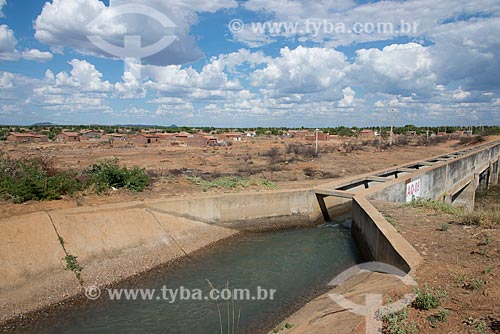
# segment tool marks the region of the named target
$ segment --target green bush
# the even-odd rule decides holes
[[[0,197],[18,203],[34,200],[52,200],[59,199],[64,195],[72,195],[85,188],[93,188],[99,193],[112,187],[119,188],[124,187],[133,191],[141,191],[149,184],[149,178],[146,174],[145,170],[137,167],[130,169],[119,166],[117,160],[104,161],[93,165],[83,172],[69,171],[58,171],[54,169],[49,161],[38,158],[23,159],[17,160],[0,153]]]
[[[425,286],[424,289],[416,289],[416,293],[417,297],[413,303],[413,307],[420,310],[428,310],[436,308],[441,305],[441,299],[447,296],[447,294],[445,290],[438,288],[434,289],[427,286]]]
[[[124,167],[120,167],[117,159],[111,159],[113,160],[101,161],[87,169],[86,174],[89,175],[89,185],[94,187],[98,193],[102,192],[111,188],[121,188],[125,187],[133,191],[142,191],[149,184],[149,178],[146,174],[145,170],[137,167],[130,169]]]
[[[408,309],[404,309],[403,311],[390,313],[383,316],[383,320],[385,324],[385,333],[390,334],[413,334],[417,332],[417,328],[415,322],[408,322]]]
[[[11,200],[16,203],[20,203],[31,200],[47,200],[60,199],[62,195],[72,194],[81,189],[81,185],[70,172],[61,172],[55,173],[48,162],[38,159],[32,159],[14,160],[2,155],[0,158],[0,197]]]

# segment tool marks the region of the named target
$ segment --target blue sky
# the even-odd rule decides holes
[[[143,124],[242,127],[269,126],[309,127],[328,126],[367,126],[388,125],[393,118],[396,124],[439,125],[500,124],[500,3],[495,0],[466,1],[462,0],[357,1],[351,0],[323,0],[314,2],[303,0],[179,0],[78,0],[28,1],[0,0],[0,124],[29,124],[46,121],[63,124],[112,124],[139,123]],[[143,47],[153,45],[166,36],[176,37],[174,42],[146,57],[129,62],[126,68],[121,56],[108,53],[88,37],[96,36],[112,45],[123,46],[124,36],[139,36]],[[166,17],[172,25],[167,27],[160,18]],[[124,8],[133,10],[124,14]]]

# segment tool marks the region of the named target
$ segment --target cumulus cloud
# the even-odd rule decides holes
[[[17,41],[12,30],[6,25],[0,25],[0,60],[9,60],[11,61],[19,59],[20,56],[18,51],[16,49]]]
[[[41,42],[50,46],[56,50],[61,50],[66,47],[70,47],[83,54],[90,54],[107,57],[115,57],[95,45],[89,40],[87,36],[98,36],[114,46],[121,46],[124,42],[124,35],[136,35],[141,36],[142,45],[152,45],[165,36],[175,36],[177,40],[159,53],[144,59],[146,63],[158,65],[181,64],[200,59],[203,55],[190,34],[190,27],[197,22],[197,12],[213,12],[219,9],[236,7],[237,3],[233,0],[220,0],[212,2],[197,0],[185,1],[181,3],[176,1],[118,0],[112,1],[109,7],[99,0],[55,0],[45,4],[41,13],[35,21],[35,37]],[[172,20],[176,27],[168,30],[153,18],[138,14],[119,14],[119,8],[123,5],[142,5],[151,8],[151,12],[157,11]],[[103,18],[95,25],[91,24],[97,18]]]
[[[45,109],[51,110],[72,111],[76,112],[98,110],[104,111],[110,109],[108,102],[109,94],[113,89],[113,85],[108,82],[102,80],[102,74],[96,69],[94,65],[84,60],[73,59],[69,63],[72,67],[71,73],[61,72],[55,74],[51,71],[47,70],[42,84],[33,89],[32,103],[40,105]]]
[[[267,44],[278,41],[282,38],[299,38],[303,42],[308,41],[321,42],[328,46],[335,47],[373,41],[380,41],[391,40],[397,37],[405,36],[413,38],[425,38],[444,22],[459,20],[470,17],[495,16],[500,15],[500,2],[493,0],[487,0],[471,2],[467,0],[445,0],[441,1],[427,0],[387,1],[372,1],[360,4],[352,0],[324,1],[290,0],[286,1],[272,0],[248,0],[242,5],[247,9],[261,13],[271,14],[271,20],[292,23],[299,23],[302,29],[290,30],[283,29],[278,33],[270,31],[259,33],[249,30],[248,24],[242,33],[235,34],[234,39],[253,47],[256,43]],[[305,21],[316,23],[320,29],[313,33],[312,29],[306,29]],[[333,32],[326,29],[326,22],[344,28]]]
[[[288,47],[281,49],[280,57],[276,58],[269,62],[265,68],[257,70],[252,74],[253,86],[263,86],[269,89],[275,90],[277,94],[311,93],[323,91],[339,83],[346,75],[345,70],[347,63],[345,55],[342,53],[331,49],[321,48],[308,48],[300,46],[291,51]]]
[[[451,82],[458,81],[465,81],[464,87],[468,89],[487,89],[491,87],[498,87],[500,84],[500,64],[498,60],[500,57],[500,18],[488,18],[467,22],[456,22],[448,24],[442,26],[433,33],[430,37],[435,41],[435,45],[431,50],[434,61],[432,67],[435,72],[439,74],[439,82],[445,85]]]
[[[52,60],[53,56],[53,54],[49,52],[43,52],[37,49],[33,49],[22,52],[22,56],[24,59],[36,61],[41,62],[46,62]]]
[[[352,80],[361,86],[366,90],[375,93],[377,92],[398,95],[409,95],[417,93],[426,95],[435,90],[436,75],[431,71],[432,60],[429,48],[415,43],[409,43],[407,44],[395,44],[385,47],[381,50],[373,48],[371,49],[361,49],[356,51],[356,59],[352,67]]]

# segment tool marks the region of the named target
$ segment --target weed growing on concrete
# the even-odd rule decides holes
[[[77,279],[81,282],[82,282],[81,277],[81,273],[83,269],[79,264],[77,260],[77,257],[70,254],[67,254],[64,259],[66,262],[66,270],[69,270],[73,271]]]
[[[447,296],[446,290],[439,287],[435,288],[431,288],[425,285],[423,289],[417,288],[415,289],[416,297],[415,301],[412,303],[413,307],[419,310],[428,310],[436,308],[441,305],[441,299]]]
[[[285,324],[281,324],[274,328],[273,333],[279,333],[279,332],[284,330],[285,329],[289,329],[293,328],[294,325],[290,323],[286,322]]]
[[[382,318],[385,323],[386,333],[389,334],[412,334],[417,333],[417,328],[415,322],[411,321],[410,323],[408,320],[408,309],[404,309],[404,310],[397,312],[386,314]]]

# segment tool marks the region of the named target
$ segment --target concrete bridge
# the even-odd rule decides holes
[[[473,211],[476,191],[479,186],[487,187],[498,182],[499,168],[500,142],[496,141],[454,152],[434,158],[403,165],[386,170],[363,175],[315,187],[314,191],[325,220],[330,220],[329,206],[325,200],[333,198],[352,199],[352,233],[361,247],[365,257],[394,265],[408,272],[417,267],[421,260],[420,256],[411,246],[385,219],[371,204],[369,200],[377,200],[400,203],[409,202],[416,198],[439,200],[456,206],[460,206]]]

